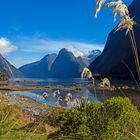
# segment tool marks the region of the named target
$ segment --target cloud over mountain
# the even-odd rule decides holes
[[[1,39],[0,37],[0,53],[3,55],[7,55],[17,50],[17,47],[10,42],[11,41],[6,38],[2,37]]]

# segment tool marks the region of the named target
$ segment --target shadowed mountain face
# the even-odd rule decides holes
[[[50,77],[50,72],[52,64],[56,58],[58,56],[55,54],[51,54],[47,55],[42,59],[39,61],[29,64],[23,66],[18,69],[23,73],[25,77],[30,78],[46,78]]]
[[[75,78],[80,77],[81,73],[81,72],[86,65],[82,60],[83,59],[79,58],[78,59],[74,56],[72,52],[71,52],[66,49],[62,49],[59,53],[57,57],[52,66],[51,71],[51,77],[60,78]]]
[[[2,56],[0,53],[0,73],[1,73],[5,74],[8,78],[12,78],[23,77],[23,76],[19,70],[18,70],[12,65],[3,57]]]
[[[130,70],[128,70],[127,65],[131,70],[137,78],[137,74],[135,65],[132,51],[130,41],[128,35],[126,37],[125,32],[126,31],[119,32],[121,31],[115,32],[115,29],[111,31],[108,37],[107,42],[105,46],[105,48],[102,54],[89,66],[90,70],[94,73],[98,73],[105,76],[112,78],[122,78],[131,79],[133,78],[131,74]],[[135,25],[134,29],[137,45],[139,53],[139,60],[140,58],[140,0],[134,0],[130,6],[129,5],[129,9],[131,17],[134,17],[134,19],[137,23],[137,25]]]

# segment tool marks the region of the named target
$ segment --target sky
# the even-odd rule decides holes
[[[36,61],[42,58],[49,53],[57,53],[62,48],[68,48],[73,51],[78,53],[76,55],[83,55],[92,50],[97,49],[103,50],[109,33],[117,24],[113,22],[113,18],[112,9],[101,9],[100,13],[98,14],[98,18],[94,18],[93,14],[95,6],[95,0],[0,0],[0,53],[14,65],[18,68],[22,65]],[[128,5],[133,1],[131,0],[123,0]]]

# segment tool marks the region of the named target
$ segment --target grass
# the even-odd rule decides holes
[[[119,98],[114,98],[106,100],[103,104],[99,103],[91,103],[87,104],[84,110],[83,109],[79,110],[81,109],[76,110],[76,109],[65,110],[61,112],[59,117],[58,118],[58,126],[60,126],[60,131],[52,135],[51,136],[64,138],[75,139],[84,140],[93,140],[91,139],[100,140],[114,140],[123,139],[130,140],[128,139],[134,140],[139,139],[140,135],[140,113],[137,109],[131,102],[128,98],[124,98],[118,97]]]
[[[136,66],[136,68],[139,79],[140,81],[140,65],[138,51],[137,46],[134,33],[133,29],[129,31],[129,35],[131,43],[132,50],[135,62]]]
[[[82,98],[82,103],[80,107],[67,110],[65,109],[53,107],[46,107],[40,104],[33,101],[28,100],[28,103],[42,107],[42,111],[36,116],[34,116],[34,120],[31,121],[26,115],[24,109],[19,105],[8,105],[7,95],[0,94],[0,140],[16,139],[21,140],[62,140],[70,140],[74,139],[79,140],[90,140],[94,139],[99,140],[105,139],[108,140],[110,139],[117,140],[121,137],[123,139],[139,140],[140,136],[140,113],[134,105],[130,101],[128,98],[121,98],[121,97],[109,99],[102,103],[88,103],[86,98],[85,102]],[[32,115],[33,108],[30,113]]]
[[[37,118],[36,117],[37,121],[32,122],[28,119],[24,113],[25,112],[23,108],[22,108],[18,105],[9,105],[6,95],[0,94],[0,140],[16,139],[21,140],[46,140],[49,134],[50,134],[56,131],[58,129],[51,126],[48,123],[47,125],[47,120],[45,123],[41,118],[43,117]],[[49,108],[50,112],[52,112],[51,108],[50,110]]]

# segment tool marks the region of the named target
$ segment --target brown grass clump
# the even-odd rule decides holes
[[[31,90],[35,90],[36,88],[36,87],[22,86],[0,86],[0,90],[13,91],[18,91]]]

